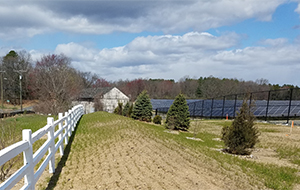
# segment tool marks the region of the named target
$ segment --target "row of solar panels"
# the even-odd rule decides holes
[[[229,117],[234,117],[239,110],[243,102],[242,100],[225,100],[227,101],[219,100],[213,100],[187,100],[188,105],[189,107],[189,111],[191,116],[216,117],[224,117],[228,114]],[[253,106],[251,106],[251,110],[254,115],[258,117],[285,117],[290,116],[294,117],[300,116],[300,101],[275,101],[273,100],[268,102],[264,100],[256,100],[258,101],[252,102]],[[159,111],[157,112],[162,112],[166,113],[173,102],[173,100],[156,99],[152,99],[151,101],[153,109]]]

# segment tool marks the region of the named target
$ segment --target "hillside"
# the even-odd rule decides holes
[[[193,134],[180,132],[179,134],[167,133],[163,127],[136,121],[112,114],[97,112],[92,114],[84,115],[79,124],[70,149],[66,151],[65,156],[59,164],[55,174],[49,181],[47,189],[171,189],[259,189],[263,188],[282,189],[291,189],[298,187],[299,179],[297,165],[288,161],[284,162],[275,157],[275,161],[265,162],[263,154],[258,160],[224,154],[218,150],[223,144],[215,139],[219,137],[219,133],[222,125],[230,124],[230,122],[214,121],[193,122],[193,127],[197,126],[198,136],[204,141],[195,141],[185,138],[194,136]],[[270,132],[272,137],[277,131],[282,133],[281,128],[277,128],[272,131],[268,129],[268,126],[262,125],[263,132],[267,137]],[[267,139],[267,144],[274,143],[274,139]],[[299,142],[299,130],[295,134]],[[266,148],[259,144],[261,152]],[[45,189],[44,184],[38,187]]]

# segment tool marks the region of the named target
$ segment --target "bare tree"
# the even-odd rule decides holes
[[[96,83],[97,79],[99,78],[97,74],[94,74],[90,72],[80,72],[79,70],[78,74],[80,77],[82,81],[83,87],[85,88],[89,88],[93,87]]]
[[[31,79],[32,85],[36,92],[39,100],[41,100],[39,105],[35,108],[37,112],[38,111],[48,113],[56,114],[60,112],[66,111],[70,107],[72,99],[75,99],[78,93],[80,92],[82,87],[80,78],[75,69],[70,67],[70,59],[63,55],[54,55],[44,55],[41,60],[37,61],[36,65],[32,72]],[[42,110],[46,108],[49,110]]]
[[[95,111],[104,111],[104,106],[101,100],[101,94],[99,94],[95,96],[94,101],[94,107]]]
[[[182,93],[184,94],[189,98],[196,98],[196,92],[198,85],[198,80],[190,78],[189,76],[185,76],[179,80],[179,85]]]

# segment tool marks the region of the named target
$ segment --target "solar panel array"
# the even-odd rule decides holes
[[[238,99],[235,103],[235,100],[226,100],[225,102],[222,100],[217,100],[211,101],[213,100],[207,101],[200,101],[196,103],[188,104],[191,116],[215,117],[225,117],[227,113],[229,117],[234,117],[239,110],[242,105],[243,101]],[[262,100],[258,100],[250,107],[253,114],[257,117],[281,117],[290,115],[291,116],[300,116],[300,101],[294,101],[293,100],[289,110],[289,101],[269,101],[269,104],[267,104],[267,101]]]
[[[219,100],[187,100],[189,108],[190,115],[196,117],[224,117],[228,114],[229,117],[235,117],[237,112],[242,105],[243,101],[241,100],[225,100],[227,101]],[[291,116],[295,117],[300,116],[300,101],[292,101],[290,106],[290,101],[278,100],[280,101],[271,100],[268,105],[267,100],[258,100],[250,107],[253,114],[257,117],[284,117]],[[173,100],[164,100],[152,99],[151,102],[154,110],[158,110],[160,112],[166,113],[173,102]]]
[[[227,114],[229,117],[235,117],[242,105],[244,98],[248,98],[248,105],[252,112],[256,117],[262,117],[266,119],[270,117],[276,118],[280,118],[289,120],[289,118],[294,117],[300,118],[300,88],[296,87],[297,88],[286,88],[277,90],[254,92],[250,93],[238,94],[234,94],[210,99],[186,100],[189,107],[190,116],[199,117],[208,117],[212,118],[220,117],[224,118]],[[164,99],[153,99],[151,100],[154,111],[155,110],[158,112],[166,113],[172,104],[174,100]]]
[[[158,108],[165,108],[169,109],[169,108],[173,103],[174,100],[172,99],[151,99],[151,102],[153,110],[156,110]],[[202,101],[199,99],[194,99],[190,100],[192,99],[189,100],[188,98],[187,103],[197,102],[198,101]]]

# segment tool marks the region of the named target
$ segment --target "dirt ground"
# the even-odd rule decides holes
[[[62,169],[54,189],[76,189],[80,190],[89,189],[192,189],[211,189],[215,190],[222,189],[257,189],[263,185],[254,179],[252,182],[238,168],[231,171],[225,171],[218,163],[199,152],[194,152],[187,148],[172,142],[155,138],[138,130],[126,127],[118,127],[110,138],[100,141],[95,141],[97,134],[87,134],[83,135],[77,134],[72,145],[73,149],[80,147],[80,151],[71,151],[69,156]],[[260,137],[260,142],[259,147],[254,150],[251,156],[243,157],[257,162],[276,164],[274,165],[294,167],[299,169],[298,165],[292,164],[289,160],[283,159],[278,157],[275,146],[287,145],[293,143],[293,146],[300,146],[300,130],[299,126],[295,126],[291,135],[289,126],[280,125],[276,126],[266,126],[262,125],[260,128],[266,130],[271,129],[275,131],[267,132],[263,132]],[[114,120],[106,123],[97,123],[93,127],[99,129],[104,126],[110,125],[115,127],[124,125],[136,125],[131,121],[121,124]],[[35,189],[45,189],[43,186],[49,182],[51,175],[44,172]],[[216,125],[213,127],[209,126],[206,128],[203,122],[200,130],[208,131],[213,134],[220,134],[221,126]],[[300,186],[296,186],[294,189],[300,188]]]
[[[242,176],[232,177],[220,168],[218,164],[203,154],[193,152],[187,148],[172,142],[166,143],[166,141],[158,139],[134,130],[125,128],[118,130],[118,135],[106,140],[95,146],[86,142],[78,136],[75,138],[74,143],[79,142],[86,145],[83,151],[71,151],[70,155],[62,171],[54,189],[129,189],[212,189],[216,190],[221,189],[256,189],[255,185],[253,186]],[[94,127],[100,127],[104,124],[99,124]],[[91,140],[95,137],[90,136]]]
[[[141,138],[137,135],[132,135],[136,137],[115,143],[106,142],[104,146],[100,146],[96,149],[84,152],[80,157],[85,159],[78,159],[76,163],[71,163],[67,161],[66,166],[63,170],[61,177],[55,189],[225,189],[230,185],[225,183],[220,183],[220,179],[224,176],[214,174],[208,171],[208,169],[200,167],[201,163],[197,163],[195,158],[188,154],[183,154],[175,150],[170,150],[161,143],[150,139]],[[66,179],[64,175],[68,170],[72,171]],[[192,163],[188,160],[194,160]]]

